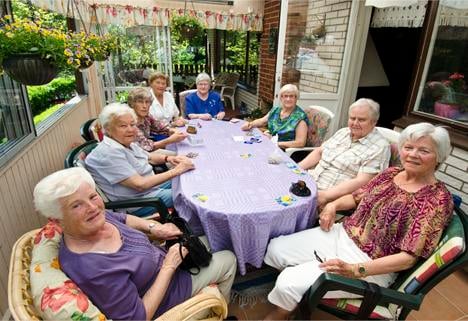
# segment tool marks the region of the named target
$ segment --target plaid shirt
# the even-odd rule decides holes
[[[354,142],[352,142],[349,128],[343,128],[338,131],[322,145],[323,150],[320,161],[314,169],[309,171],[315,180],[319,189],[324,190],[334,186],[344,181],[355,178],[360,173],[377,174],[388,167],[390,156],[390,149],[389,142],[380,134],[376,128],[366,136]]]

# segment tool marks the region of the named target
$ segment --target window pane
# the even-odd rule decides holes
[[[284,54],[282,84],[290,83],[297,84],[301,92],[328,93],[337,93],[342,65],[351,6],[351,1],[316,1],[290,0],[288,6],[288,14]]]
[[[15,142],[26,136],[32,132],[31,126],[27,114],[26,103],[22,94],[20,85],[5,75],[0,76],[0,157],[2,157],[11,146]]]
[[[468,27],[460,25],[464,23],[464,19],[458,19],[461,15],[466,16],[468,10],[448,8],[440,6],[439,23],[435,27],[436,36],[431,44],[426,65],[425,75],[420,87],[419,100],[415,107],[416,111],[427,113],[466,124],[468,121],[468,89],[465,77],[468,76],[468,57],[467,53],[468,45]]]

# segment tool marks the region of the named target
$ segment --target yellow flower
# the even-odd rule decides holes
[[[104,314],[100,313],[99,312],[98,319],[99,321],[103,321],[107,320]]]
[[[40,264],[37,264],[34,268],[34,272],[40,273],[41,272],[42,272]]]
[[[58,257],[55,257],[51,262],[50,266],[53,268],[57,269],[58,271],[60,268],[60,264],[58,260]]]
[[[7,32],[5,35],[9,38],[13,38],[14,36],[14,34],[10,32]]]

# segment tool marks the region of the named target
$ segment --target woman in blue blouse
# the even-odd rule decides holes
[[[205,73],[200,73],[196,79],[196,83],[197,91],[191,94],[186,97],[186,113],[189,119],[194,119],[211,120],[212,118],[221,119],[224,117],[224,106],[220,96],[217,92],[210,91],[211,83],[211,79],[209,75]]]
[[[264,117],[245,123],[242,127],[243,130],[250,130],[250,128],[268,126],[268,130],[263,133],[269,136],[278,136],[278,146],[281,148],[300,147],[304,147],[306,143],[308,126],[309,122],[306,113],[298,106],[296,104],[299,97],[299,92],[297,86],[290,84],[286,84],[279,90],[280,106],[273,107]]]

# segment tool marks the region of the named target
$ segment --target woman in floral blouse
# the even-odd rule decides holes
[[[296,306],[305,292],[323,272],[334,273],[353,278],[362,278],[382,286],[388,286],[395,280],[396,272],[408,269],[413,266],[419,257],[428,258],[436,247],[444,229],[448,224],[452,215],[453,203],[451,195],[443,183],[439,182],[434,175],[437,168],[448,156],[450,149],[450,139],[446,130],[427,123],[419,123],[407,127],[400,135],[399,148],[402,168],[389,168],[378,175],[365,186],[326,205],[319,216],[320,227],[307,230],[287,236],[278,237],[270,242],[265,259],[266,263],[282,271],[273,290],[269,294],[269,301],[278,306],[265,318],[271,320],[284,320]],[[355,212],[342,223],[335,223],[336,211],[356,208]],[[326,293],[326,298],[352,297],[354,295],[340,291]]]
[[[155,119],[148,113],[153,100],[151,93],[146,88],[140,87],[134,89],[129,93],[128,100],[128,105],[135,110],[138,120],[137,125],[139,129],[136,140],[136,143],[141,147],[148,152],[165,148],[168,144],[180,142],[187,137],[187,134],[183,132],[179,132],[169,128],[168,125]],[[169,137],[158,141],[154,141],[150,138],[155,134],[160,135],[168,135]]]
[[[297,86],[290,84],[286,84],[279,90],[280,106],[273,107],[268,114],[263,117],[250,122],[245,123],[242,127],[243,130],[249,130],[254,127],[262,127],[268,125],[268,130],[264,132],[268,136],[278,136],[278,146],[281,148],[299,148],[305,146],[307,138],[307,132],[309,121],[305,112],[300,107],[296,105],[299,97],[299,92]]]

